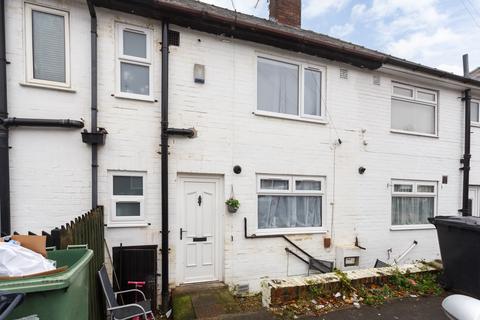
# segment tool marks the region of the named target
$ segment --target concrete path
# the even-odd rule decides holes
[[[363,305],[360,309],[350,309],[332,312],[323,316],[315,317],[301,317],[298,319],[321,320],[449,320],[444,314],[441,307],[441,303],[445,296],[441,296],[439,297],[408,298],[393,300],[377,308]]]

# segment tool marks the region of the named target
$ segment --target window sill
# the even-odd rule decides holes
[[[73,89],[69,87],[65,87],[49,85],[36,83],[22,82],[20,82],[19,85],[24,87],[28,87],[53,90],[61,91],[65,92],[76,93],[76,90]]]
[[[321,118],[315,119],[311,118],[292,115],[282,114],[264,111],[256,110],[258,111],[251,112],[255,115],[259,116],[277,118],[304,122],[323,124],[327,124],[328,123],[325,119]]]
[[[399,130],[391,129],[390,132],[393,133],[398,134],[402,134],[418,136],[426,137],[431,138],[439,138],[438,134],[429,134],[414,132]]]
[[[400,226],[391,226],[390,229],[391,231],[395,231],[414,230],[431,230],[435,229],[435,226],[433,225],[404,225]]]
[[[140,227],[145,228],[143,227],[148,227],[152,224],[148,223],[123,223],[116,222],[109,224],[105,227],[110,228],[131,228]]]
[[[134,100],[138,101],[151,102],[155,102],[159,101],[155,99],[150,96],[132,95],[121,93],[115,93],[117,94],[112,94],[113,97],[121,99]]]
[[[480,123],[478,122],[471,122],[471,127],[480,127]]]
[[[256,236],[273,235],[291,235],[320,234],[324,234],[328,232],[324,229],[316,229],[306,228],[306,230],[294,229],[287,229],[283,230],[279,229],[269,230],[258,230],[255,234]]]

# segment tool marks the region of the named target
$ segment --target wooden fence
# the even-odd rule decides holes
[[[89,266],[89,320],[102,320],[106,319],[104,297],[102,289],[98,280],[97,272],[104,263],[104,218],[103,207],[98,207],[74,219],[76,220],[54,229],[49,233],[42,230],[42,235],[47,236],[47,247],[56,247],[56,249],[66,249],[68,245],[74,245],[87,244],[89,249],[93,250],[94,254]],[[29,232],[30,236],[36,234]]]

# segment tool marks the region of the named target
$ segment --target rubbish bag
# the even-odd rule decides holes
[[[0,277],[8,276],[9,277],[22,276],[44,272],[50,271],[55,269],[55,261],[48,260],[41,255],[31,250],[15,244],[11,244],[7,242],[0,242]]]

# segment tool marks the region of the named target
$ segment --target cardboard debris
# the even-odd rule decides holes
[[[10,277],[6,276],[0,276],[0,281],[3,280],[13,280],[25,278],[29,278],[39,276],[43,276],[50,275],[62,272],[67,270],[69,268],[66,266],[62,266],[64,267],[57,268],[53,270],[49,271],[42,272],[31,274],[20,276],[14,276]]]
[[[11,239],[19,242],[21,246],[22,246],[35,252],[40,254],[45,257],[47,257],[46,246],[46,236],[28,235],[13,235],[12,234]]]

